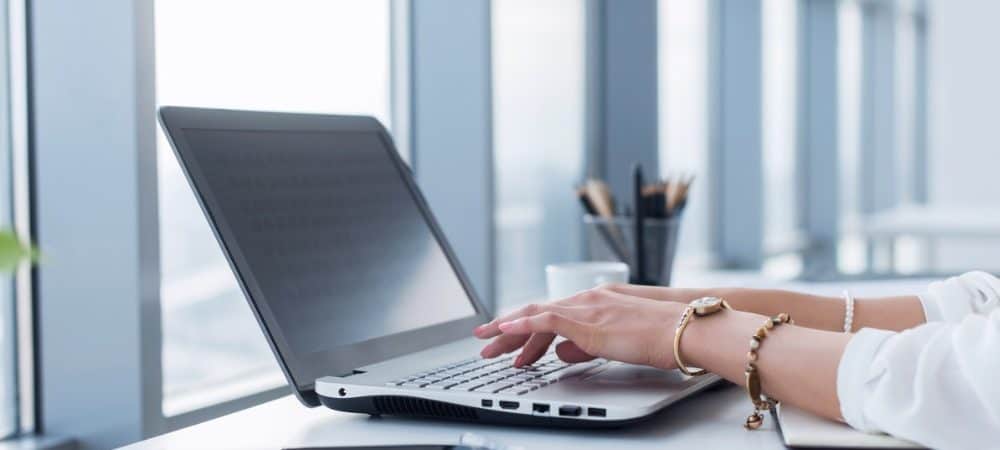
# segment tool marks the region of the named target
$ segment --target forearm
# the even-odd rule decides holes
[[[794,317],[799,325],[820,330],[835,331],[843,331],[843,327],[846,310],[845,300],[840,297],[829,297],[779,290],[732,289],[709,289],[710,294],[726,299],[734,309],[770,316],[785,312]],[[914,327],[925,322],[922,307],[918,298],[914,296],[900,296],[879,298],[857,298],[855,304],[852,332],[866,327],[898,331]]]
[[[840,409],[837,394],[837,369],[842,354],[851,335],[824,331],[792,325],[781,325],[773,329],[761,345],[756,363],[764,392],[769,396],[831,419],[840,419]],[[726,312],[693,320],[685,331],[682,339],[681,354],[686,363],[709,370],[741,386],[745,386],[745,372],[750,337],[767,320],[767,316],[737,311]]]
[[[712,296],[724,298],[734,309],[770,316],[785,312],[796,318],[797,324],[806,327],[830,331],[843,331],[845,300],[839,297],[830,297],[780,290],[733,288],[672,288],[626,285],[617,285],[612,290],[639,297],[687,303],[699,297]],[[858,298],[855,303],[853,331],[866,327],[897,331],[915,327],[925,322],[922,305],[917,297],[913,296],[878,298]]]

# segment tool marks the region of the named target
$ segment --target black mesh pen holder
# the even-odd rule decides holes
[[[644,219],[644,241],[645,271],[641,274],[636,272],[634,224],[632,217],[618,216],[612,219],[590,215],[584,215],[583,220],[585,229],[586,249],[586,258],[591,261],[621,261],[629,265],[631,278],[634,283],[650,285],[670,286],[677,245],[677,240],[681,217],[674,217],[665,219],[651,218]]]

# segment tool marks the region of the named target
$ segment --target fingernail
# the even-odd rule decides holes
[[[520,355],[515,359],[514,366],[517,367],[521,366],[522,363],[524,358],[523,359],[523,355]]]

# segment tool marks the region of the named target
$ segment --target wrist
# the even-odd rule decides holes
[[[756,314],[733,310],[725,310],[719,313],[692,320],[684,332],[680,347],[680,352],[685,362],[692,366],[702,368],[732,380],[741,373],[745,360],[748,340],[765,317]]]

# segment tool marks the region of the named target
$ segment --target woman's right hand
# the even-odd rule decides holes
[[[483,357],[490,358],[521,349],[521,353],[515,361],[515,367],[531,364],[545,354],[557,335],[564,337],[568,340],[557,345],[556,352],[561,359],[568,362],[579,362],[599,357],[630,363],[647,365],[666,369],[675,368],[672,345],[674,328],[687,305],[672,301],[660,302],[624,294],[611,287],[602,287],[585,291],[568,298],[544,304],[532,304],[476,328],[475,335],[482,339],[494,339],[481,352]]]

